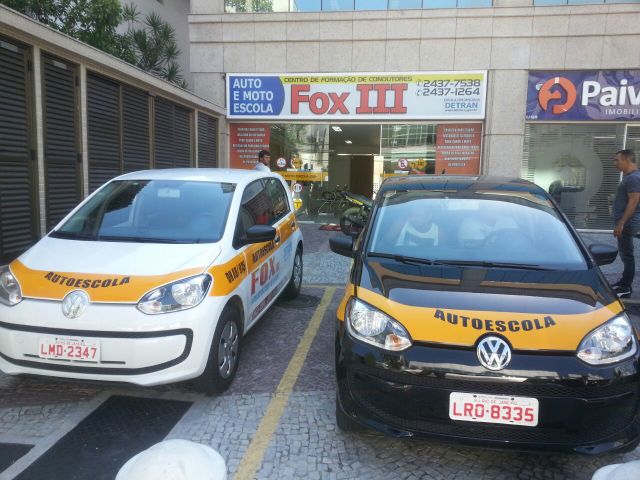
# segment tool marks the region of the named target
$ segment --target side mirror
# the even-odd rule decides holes
[[[616,258],[619,250],[615,247],[607,244],[591,244],[588,248],[594,259],[597,265],[601,266],[610,264],[614,262]]]
[[[275,239],[276,235],[276,230],[274,227],[267,225],[254,225],[247,229],[246,234],[242,240],[242,244],[250,244],[261,243],[271,241]]]
[[[353,237],[340,235],[329,238],[329,242],[331,251],[340,255],[352,258],[356,255],[353,249],[354,240]]]

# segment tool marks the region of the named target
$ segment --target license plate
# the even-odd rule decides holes
[[[516,425],[535,427],[538,423],[539,401],[535,398],[490,395],[456,392],[452,392],[450,396],[449,413],[450,418],[454,420]]]
[[[38,354],[40,358],[51,359],[79,360],[88,361],[99,361],[100,357],[100,343],[88,341],[82,338],[50,337],[46,337],[39,340],[39,350]]]

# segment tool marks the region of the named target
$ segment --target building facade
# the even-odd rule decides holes
[[[457,0],[360,1],[192,0],[189,21],[191,71],[196,94],[236,110],[228,110],[223,158],[226,164],[251,166],[251,157],[263,146],[274,151],[272,166],[310,195],[308,210],[317,214],[322,204],[321,194],[345,187],[367,195],[375,191],[376,184],[386,176],[407,174],[480,173],[528,177],[552,193],[579,229],[611,230],[610,205],[619,177],[610,159],[621,147],[640,149],[640,2],[616,3],[593,0]],[[348,89],[356,93],[381,83],[392,86],[396,80],[406,83],[407,116],[392,114],[393,100],[389,93],[376,118],[355,115],[347,104],[331,113],[331,104],[312,94],[322,91],[339,99]],[[440,96],[442,101],[468,101],[474,90],[450,90],[472,80],[468,75],[480,75],[479,110],[465,114],[442,105],[411,111],[418,95]],[[241,100],[283,89],[284,103],[248,113]],[[254,89],[245,81],[245,90],[226,89],[229,78],[275,82],[277,90]],[[374,109],[376,93],[368,96]],[[318,114],[310,115],[310,105]]]
[[[12,260],[45,234],[85,197],[109,179],[129,171],[153,168],[186,167],[217,167],[219,157],[218,123],[224,122],[224,111],[221,107],[4,7],[0,5],[0,264]]]

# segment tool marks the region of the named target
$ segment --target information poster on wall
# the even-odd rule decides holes
[[[230,167],[234,168],[253,169],[258,159],[259,152],[264,149],[268,151],[270,142],[270,125],[266,124],[230,124],[230,131],[231,146],[230,151]]]
[[[375,120],[423,120],[427,119],[456,120],[483,119],[485,114],[486,82],[486,71],[451,71],[443,72],[359,73],[305,74],[227,74],[227,101],[229,118],[244,118],[292,120],[338,120],[342,119]]]
[[[436,151],[435,174],[440,175],[446,174],[477,175],[480,171],[480,159],[482,124],[438,124],[436,132]]]

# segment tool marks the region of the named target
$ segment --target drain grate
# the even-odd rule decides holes
[[[320,298],[315,296],[303,294],[299,294],[295,299],[288,300],[280,298],[276,303],[277,306],[282,308],[299,309],[303,309],[316,307],[320,303]]]
[[[164,439],[169,432],[191,406],[190,402],[119,396],[112,396],[63,437],[44,454],[17,477],[18,480],[28,480],[49,478],[54,479],[93,480],[113,480],[121,467],[133,456]]]
[[[0,472],[4,471],[33,448],[33,445],[18,444],[6,443],[0,443]]]

